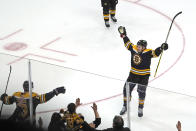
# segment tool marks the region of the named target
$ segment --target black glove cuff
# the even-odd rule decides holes
[[[56,88],[55,90],[54,88],[53,92],[57,97],[59,93]]]
[[[8,95],[4,93],[5,94],[2,94],[0,99],[3,101],[4,101],[5,97],[9,96]]]

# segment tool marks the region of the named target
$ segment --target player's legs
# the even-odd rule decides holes
[[[130,98],[131,100],[131,95],[134,88],[136,84],[134,83],[137,83],[137,79],[138,79],[136,76],[131,73],[130,73],[128,78],[127,81],[128,82],[130,82],[129,85]],[[123,90],[123,107],[120,113],[120,115],[126,114],[125,113],[127,110],[127,101],[131,101],[129,100],[127,100],[127,99],[126,84],[125,82]]]
[[[143,116],[144,100],[145,102],[146,92],[147,86],[148,84],[149,76],[142,76],[140,80],[140,83],[138,85],[138,89],[137,90],[139,97],[138,113],[138,116],[141,117]]]
[[[131,95],[134,88],[136,84],[130,83],[129,84],[130,100],[127,99],[126,85],[126,82],[123,89],[123,99],[124,97],[123,102],[123,107],[121,111],[120,110],[120,115],[122,115],[126,113],[127,109],[127,101],[131,101]]]
[[[126,86],[126,82],[123,89],[123,98],[124,96],[123,102],[123,106],[127,106],[127,97]],[[130,94],[130,98],[129,102],[131,99],[131,95],[134,88],[136,84],[132,83],[129,83],[129,90]]]
[[[110,5],[109,0],[101,0],[103,9],[103,14],[106,27],[110,27],[109,22],[109,10],[110,6],[109,3]]]
[[[110,0],[110,13],[111,17],[114,22],[117,22],[117,19],[115,18],[116,10],[117,0]]]
[[[144,102],[146,94],[146,90],[147,86],[143,85],[138,85],[138,89],[137,89],[139,97],[139,106],[137,107],[141,108],[144,108]]]

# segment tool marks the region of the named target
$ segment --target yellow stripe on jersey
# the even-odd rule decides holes
[[[131,71],[130,72],[134,74],[141,75],[146,75],[150,74],[150,69],[137,69],[133,67],[131,67]]]
[[[18,97],[22,97],[26,98],[30,97],[29,92],[21,93],[23,92],[15,92],[13,95],[13,96]],[[39,95],[33,92],[32,95],[32,97],[38,96]]]
[[[134,51],[137,52],[137,45],[134,45],[133,48]]]
[[[127,97],[124,97],[124,101],[127,101]],[[130,95],[130,100],[129,100],[130,102],[132,97]]]
[[[105,20],[109,19],[109,14],[103,14]]]
[[[23,92],[15,92],[13,95],[13,96],[20,97],[22,93]]]
[[[145,53],[153,50],[151,49],[146,49],[142,52]]]
[[[43,97],[44,97],[43,101],[44,99],[44,102],[46,102],[45,95],[44,93]]]
[[[125,43],[126,47],[129,42],[130,44],[130,41],[128,41]]]
[[[144,104],[144,100],[140,99],[139,100],[139,104],[143,104],[142,105]]]
[[[130,72],[137,75],[149,75],[150,73],[151,72],[145,73],[138,73],[131,70]]]
[[[114,15],[116,10],[110,10],[110,14],[113,14]]]
[[[127,49],[129,49],[131,45],[132,46],[134,45],[129,41],[124,44]]]
[[[140,72],[145,71],[150,71],[150,69],[137,69],[133,67],[130,68],[137,71],[142,71]]]
[[[43,95],[41,95],[39,96],[40,102],[41,103],[43,103]]]
[[[152,50],[152,54],[153,58],[159,57],[155,54],[155,50]]]
[[[109,14],[103,14],[103,16],[109,16]]]
[[[104,20],[108,20],[109,19],[108,15],[107,18],[105,15]]]
[[[139,102],[140,105],[144,105],[144,101],[143,103]]]
[[[39,96],[39,99],[41,103],[47,102],[46,101],[45,94],[43,94]]]

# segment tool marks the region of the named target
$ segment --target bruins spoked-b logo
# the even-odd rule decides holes
[[[142,61],[142,59],[140,55],[136,54],[134,54],[133,59],[133,61],[135,65],[139,65]]]

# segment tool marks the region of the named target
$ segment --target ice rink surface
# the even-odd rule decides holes
[[[99,129],[111,127],[114,115],[118,115],[122,105],[122,91],[124,82],[127,78],[130,68],[130,54],[123,45],[123,41],[119,36],[117,28],[121,25],[126,27],[128,36],[134,44],[140,39],[144,39],[148,41],[148,48],[154,49],[162,44],[165,40],[172,18],[177,12],[181,11],[184,13],[177,17],[168,40],[169,48],[163,55],[157,77],[153,77],[158,60],[158,58],[152,60],[150,81],[145,102],[144,116],[141,120],[137,116],[137,107],[138,99],[136,90],[133,93],[133,97],[131,105],[131,127],[132,131],[157,131],[176,130],[175,125],[179,119],[182,123],[183,130],[195,131],[196,118],[195,71],[196,63],[194,59],[195,55],[195,51],[196,17],[194,14],[196,2],[192,0],[187,1],[183,0],[126,0],[119,0],[117,7],[117,23],[110,22],[112,26],[108,29],[104,25],[100,0],[57,0],[53,1],[49,0],[19,0],[15,1],[7,0],[0,0],[0,13],[1,17],[0,26],[0,83],[0,95],[4,92],[5,87],[9,71],[9,64],[13,68],[7,94],[11,95],[17,91],[22,91],[22,82],[28,78],[27,58],[31,59],[32,67],[32,77],[35,87],[33,91],[40,94],[48,92],[59,86],[65,85],[67,91],[65,95],[59,95],[47,103],[38,106],[37,111],[37,118],[41,116],[44,120],[44,126],[47,127],[52,113],[66,107],[68,103],[73,102],[79,97],[84,105],[78,108],[77,112],[84,114],[86,121],[91,122],[94,118],[93,112],[91,108],[92,102],[97,102],[98,106],[98,110],[102,119],[102,123]],[[4,106],[3,114],[10,114],[14,111],[15,105],[10,106]],[[125,122],[127,115],[123,116]]]

